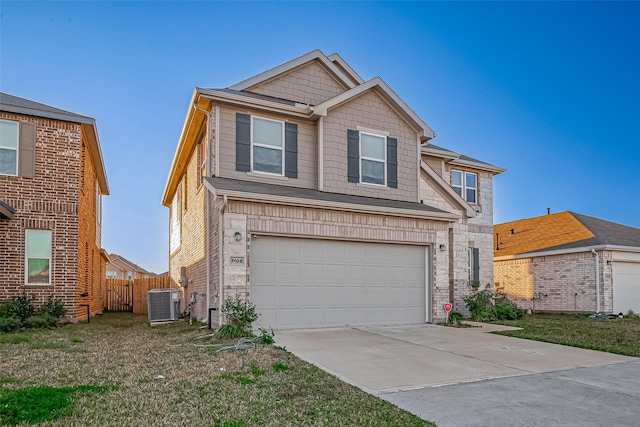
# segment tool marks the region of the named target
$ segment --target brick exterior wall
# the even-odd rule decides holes
[[[182,193],[182,203],[179,208],[181,220],[180,246],[176,251],[170,254],[170,261],[169,272],[173,287],[181,289],[181,310],[186,311],[190,303],[194,301],[191,310],[193,317],[200,319],[207,319],[207,296],[205,249],[205,214],[204,203],[206,190],[200,179],[201,172],[196,145],[188,162],[185,172],[179,185]],[[181,280],[182,268],[185,268],[184,274],[188,281],[188,286],[182,287]]]
[[[495,261],[495,282],[496,290],[506,295],[521,307],[541,311],[578,312],[594,312],[596,308],[596,257],[590,251],[540,257]],[[613,291],[611,266],[606,263],[612,259],[610,251],[597,251],[601,255],[600,270],[601,312],[611,312],[613,308],[612,299]]]
[[[91,314],[102,312],[101,288],[104,275],[97,236],[96,213],[96,176],[88,153],[82,154],[82,132],[79,124],[71,123],[4,112],[0,112],[0,119],[26,121],[36,124],[36,137],[35,178],[0,175],[0,198],[16,210],[14,220],[0,220],[0,288],[3,299],[24,294],[35,299],[35,306],[39,307],[50,296],[61,299],[68,311],[67,316],[72,319],[86,319],[86,310],[78,310],[77,304],[86,303],[91,304]],[[50,271],[51,285],[25,285],[25,234],[28,229],[50,230],[52,234],[52,245]],[[90,297],[84,298],[78,296],[86,290]]]
[[[247,89],[248,91],[290,100],[311,105],[316,105],[336,96],[348,89],[348,88],[330,75],[321,63],[317,61],[313,61],[290,71],[271,80],[252,87]]]

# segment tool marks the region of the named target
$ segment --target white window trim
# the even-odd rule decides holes
[[[478,180],[479,178],[477,173],[467,171],[452,169],[451,174],[451,187],[454,189],[459,188],[461,192],[460,196],[466,201],[471,204],[478,205]],[[461,185],[453,185],[453,174],[457,172],[461,174]],[[467,185],[467,174],[474,175],[476,185],[472,187]],[[475,190],[475,201],[471,202],[467,200],[467,190]]]
[[[7,120],[0,120],[2,122],[11,123],[15,123],[17,126],[17,135],[16,148],[5,146],[0,145],[0,149],[11,150],[16,150],[16,169],[16,174],[0,173],[0,175],[9,176],[18,176],[19,172],[20,158],[19,160],[20,152],[20,123],[15,121]]]
[[[374,186],[379,187],[387,187],[388,170],[387,165],[387,137],[385,136],[369,132],[359,131],[359,154],[360,152],[359,161],[359,183],[361,184]],[[383,139],[383,148],[384,158],[382,161],[378,158],[367,157],[362,155],[362,137],[363,133],[369,135]],[[366,160],[370,161],[384,164],[384,183],[382,184],[366,182],[363,181],[362,164],[362,160]]]
[[[25,229],[24,240],[25,244],[24,261],[25,270],[24,275],[24,282],[26,286],[48,286],[52,285],[53,267],[53,262],[52,257],[53,253],[53,233],[51,230],[33,229]],[[29,272],[28,267],[29,255],[28,240],[27,236],[30,231],[45,231],[49,233],[50,237],[50,242],[49,259],[49,281],[46,283],[29,283]],[[36,259],[42,259],[41,257]]]
[[[280,177],[285,177],[285,121],[276,120],[258,116],[251,115],[250,137],[251,157],[251,172],[256,174]],[[277,147],[272,145],[257,143],[254,142],[254,118],[274,122],[281,124],[282,134],[282,147]],[[281,151],[281,174],[254,170],[254,146],[268,149],[279,150]]]

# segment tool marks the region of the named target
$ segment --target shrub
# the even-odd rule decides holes
[[[17,318],[22,323],[34,314],[33,299],[24,295],[22,296],[16,297],[0,302],[0,317],[5,318]]]
[[[0,317],[0,331],[5,332],[12,332],[18,329],[21,325],[21,321],[18,319],[14,317]]]
[[[221,308],[221,312],[225,314],[229,325],[230,325],[243,333],[238,336],[252,336],[251,327],[252,323],[258,319],[258,314],[256,313],[255,306],[253,303],[242,300],[238,297],[227,299]]]
[[[260,334],[258,342],[261,344],[266,345],[270,345],[275,343],[275,339],[274,338],[275,334],[273,330],[273,329],[268,330],[265,328],[260,327],[262,328],[259,328]]]
[[[57,319],[49,315],[44,315],[32,316],[26,319],[24,323],[24,326],[29,329],[41,329],[55,327]]]
[[[219,326],[216,330],[215,334],[222,339],[237,338],[244,336],[246,336],[246,331],[238,328],[230,324],[226,324]]]
[[[524,310],[520,308],[516,305],[514,303],[510,302],[505,299],[505,301],[497,303],[494,308],[495,314],[495,318],[498,320],[516,320],[522,318],[524,314]]]
[[[47,300],[42,306],[40,310],[40,315],[46,315],[52,317],[56,320],[63,316],[68,312],[64,306],[63,302],[59,299],[55,299],[50,295]]]
[[[462,322],[462,321],[464,318],[462,314],[456,311],[453,311],[449,313],[449,321],[454,324],[456,325],[460,325]]]
[[[494,312],[493,308],[493,293],[488,283],[485,288],[485,289],[476,291],[470,296],[464,299],[465,304],[469,311],[470,311],[472,320],[477,321],[487,321],[492,320]]]

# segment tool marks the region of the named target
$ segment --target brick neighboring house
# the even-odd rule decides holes
[[[37,307],[50,296],[63,300],[70,320],[86,319],[86,308],[79,305],[89,304],[91,315],[101,313],[103,308],[102,298],[107,254],[101,248],[101,200],[109,191],[95,119],[0,92],[0,291],[3,299],[25,294],[34,298]]]
[[[503,293],[522,307],[542,311],[627,313],[629,309],[640,312],[640,229],[627,226],[571,212],[567,211],[495,225],[494,262],[496,291]]]
[[[183,289],[183,301],[190,302],[193,314],[200,319],[206,319],[210,309],[217,309],[228,298],[237,296],[255,303],[263,325],[276,328],[296,328],[425,323],[444,319],[443,303],[454,300],[457,311],[465,309],[462,299],[471,292],[470,281],[492,282],[493,176],[505,170],[428,143],[436,133],[378,77],[365,81],[337,54],[327,56],[316,50],[223,90],[195,88],[165,188],[162,204],[170,208],[169,246],[170,278]],[[224,320],[212,311],[212,324]]]
[[[150,272],[141,267],[118,254],[113,253],[109,255],[109,261],[106,267],[106,278],[120,279],[125,280],[130,280],[147,278],[156,277],[156,274]]]

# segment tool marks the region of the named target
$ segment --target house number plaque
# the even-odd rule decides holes
[[[230,265],[234,265],[243,266],[245,265],[245,258],[243,257],[230,257]]]

